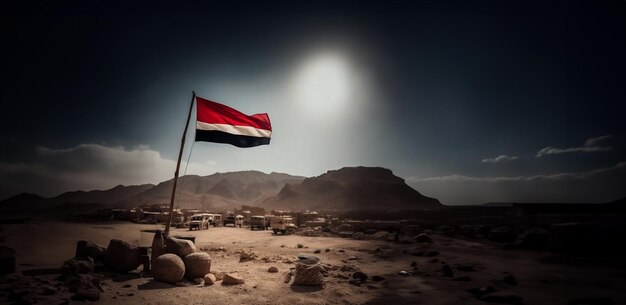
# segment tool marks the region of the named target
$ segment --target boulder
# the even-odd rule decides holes
[[[166,252],[178,255],[181,259],[192,253],[196,252],[196,248],[194,243],[190,240],[180,239],[172,237],[168,237],[165,241]]]
[[[141,254],[138,247],[122,240],[115,239],[111,239],[104,255],[105,264],[110,268],[118,272],[126,272],[137,269],[141,263]]]
[[[75,258],[84,258],[89,257],[96,261],[102,261],[104,256],[105,248],[91,241],[85,240],[81,240],[77,242],[75,254]]]
[[[500,226],[502,227],[497,227],[491,230],[488,235],[488,239],[492,241],[504,243],[514,241],[516,236],[515,235],[515,231],[512,227],[506,226]]]
[[[209,286],[215,284],[217,281],[216,275],[209,273],[204,276],[204,282],[206,286]]]
[[[224,285],[231,285],[244,284],[244,282],[245,282],[243,278],[237,274],[233,273],[226,273],[228,274],[224,274],[224,276],[222,282]]]
[[[240,257],[239,261],[242,262],[253,260],[256,258],[256,254],[252,251],[241,251],[240,253]]]
[[[274,266],[272,266],[268,268],[267,272],[272,273],[276,273],[278,272],[278,268]]]
[[[515,244],[518,248],[531,249],[539,250],[547,248],[550,232],[542,229],[535,228],[529,229],[523,232],[517,236]]]
[[[73,275],[82,274],[87,274],[93,272],[95,267],[94,262],[92,258],[87,256],[82,259],[75,258],[65,261],[61,267],[61,275],[65,277]]]
[[[435,242],[433,240],[428,234],[424,233],[420,233],[414,237],[414,240],[418,243],[426,243],[431,244]]]
[[[204,252],[195,252],[188,255],[183,259],[185,268],[185,277],[189,279],[199,278],[203,277],[210,272],[211,266],[211,259],[208,253]]]
[[[155,280],[161,281],[174,284],[181,281],[185,274],[185,265],[182,259],[175,254],[169,253],[168,254],[164,254],[156,258],[152,263],[152,274]]]

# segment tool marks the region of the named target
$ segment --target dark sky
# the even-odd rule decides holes
[[[155,183],[172,177],[192,89],[203,97],[224,103],[250,114],[268,112],[272,120],[274,132],[270,146],[246,149],[207,143],[194,143],[187,173],[202,175],[248,169],[311,176],[345,166],[380,166],[389,168],[421,192],[449,204],[476,203],[495,201],[602,202],[626,196],[623,186],[626,176],[624,105],[626,98],[626,1],[489,1],[386,1],[328,2],[318,1],[250,2],[112,1],[51,1],[9,5],[2,8],[2,150],[0,154],[0,199],[26,191],[48,196],[75,189],[106,189],[119,184]],[[185,160],[193,144],[188,141]]]

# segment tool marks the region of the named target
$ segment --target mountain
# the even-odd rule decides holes
[[[145,191],[154,187],[154,184],[145,184],[141,185],[126,186],[120,185],[108,190],[78,191],[67,192],[49,199],[52,202],[56,204],[71,203],[100,203],[106,205],[116,203],[123,200]]]
[[[53,205],[47,199],[37,195],[29,193],[22,193],[6,199],[0,202],[0,211],[2,214],[15,213],[22,213],[49,208]]]
[[[207,176],[201,176],[191,175],[180,177],[178,181],[175,207],[180,208],[196,208],[220,210],[225,209],[232,209],[241,205],[256,206],[266,198],[277,194],[286,184],[298,184],[305,178],[281,173],[274,173],[267,174],[257,171],[239,171],[241,172],[218,173]],[[147,204],[156,204],[165,205],[169,204],[173,185],[173,179],[160,183],[152,188],[121,201],[117,206],[122,207],[132,207]]]
[[[441,203],[436,199],[424,196],[414,189],[407,185],[403,179],[394,175],[391,170],[377,167],[348,167],[337,170],[331,170],[319,176],[305,179],[299,184],[289,184],[282,188],[278,194],[263,201],[260,206],[269,209],[332,211],[367,210],[391,211],[406,210],[429,210],[442,208]]]

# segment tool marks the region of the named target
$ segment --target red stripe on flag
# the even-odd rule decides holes
[[[248,126],[260,129],[268,130],[272,130],[269,117],[266,113],[250,115],[244,114],[230,107],[200,97],[196,97],[197,103],[197,120],[203,122],[213,124],[225,124],[237,126]]]

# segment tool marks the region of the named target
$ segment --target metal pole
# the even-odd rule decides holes
[[[192,97],[189,111],[181,142],[176,168],[173,182],[173,186],[170,203],[168,221],[164,230],[164,234],[168,235],[172,220],[173,216],[173,212],[174,202],[180,166],[184,146],[189,123],[196,95],[194,90],[192,93]]]

